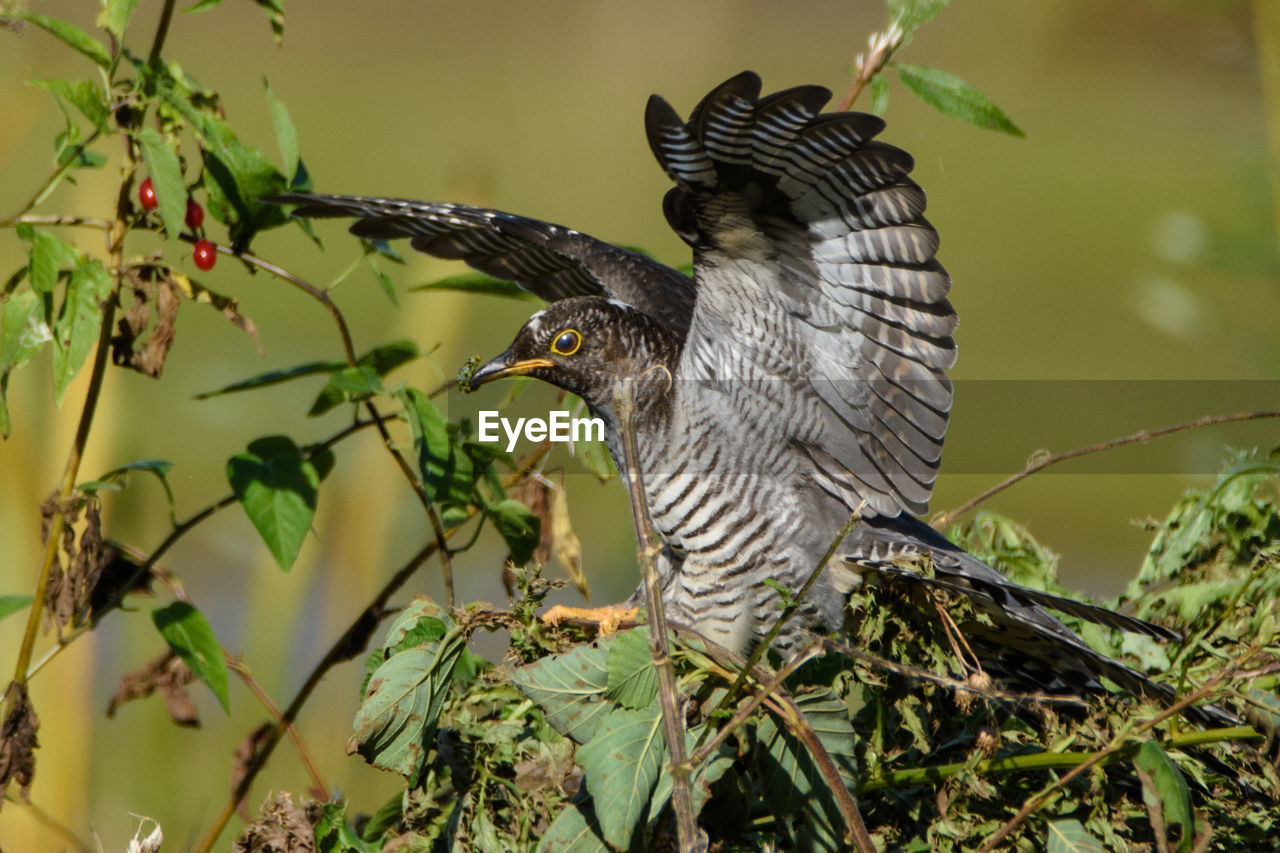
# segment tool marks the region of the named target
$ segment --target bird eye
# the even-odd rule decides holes
[[[576,329],[567,329],[560,332],[554,339],[551,345],[551,351],[555,354],[563,356],[570,356],[577,352],[582,343],[582,336]]]

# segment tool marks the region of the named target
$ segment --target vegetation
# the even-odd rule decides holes
[[[1149,555],[1116,606],[1183,631],[1185,640],[1171,646],[1086,625],[1071,625],[1098,649],[1169,680],[1183,697],[1172,708],[1140,705],[1120,693],[1091,699],[1003,693],[979,680],[955,678],[958,663],[930,605],[884,581],[861,591],[845,641],[817,640],[789,661],[741,660],[680,625],[666,627],[676,692],[663,691],[648,624],[597,636],[594,625],[548,625],[536,616],[553,585],[539,570],[553,552],[570,568],[580,561],[559,488],[534,473],[548,445],[516,459],[476,440],[470,423],[448,419],[435,399],[447,388],[419,389],[393,378],[397,369],[423,354],[405,339],[360,349],[329,292],[249,251],[255,234],[290,224],[284,212],[259,197],[312,186],[288,110],[266,89],[279,147],[278,162],[239,140],[216,93],[196,82],[164,53],[175,3],[166,0],[160,28],[142,53],[128,27],[137,0],[105,0],[96,36],[55,18],[14,10],[5,25],[44,30],[89,63],[83,79],[38,80],[65,116],[53,172],[3,225],[26,247],[27,263],[7,278],[0,299],[0,434],[15,429],[5,397],[11,375],[37,358],[51,358],[54,400],[62,401],[82,369],[90,376],[62,480],[41,507],[46,548],[29,594],[0,595],[0,617],[27,620],[0,715],[0,780],[7,808],[23,808],[38,764],[39,717],[26,685],[54,673],[61,652],[109,618],[142,619],[139,592],[156,592],[167,602],[149,609],[161,654],[124,677],[110,707],[157,694],[177,725],[192,724],[197,681],[227,709],[236,677],[258,697],[275,721],[246,735],[236,754],[230,795],[197,847],[212,850],[238,809],[247,817],[234,849],[246,851],[505,850],[603,851],[696,846],[676,812],[688,808],[713,850],[880,848],[896,850],[1256,850],[1276,837],[1280,711],[1280,451],[1231,453],[1215,485],[1187,495],[1153,530]],[[202,273],[225,255],[317,300],[332,316],[342,348],[333,358],[248,378],[211,394],[230,394],[318,376],[325,382],[307,415],[348,407],[352,421],[324,441],[308,444],[280,434],[255,438],[225,463],[229,492],[183,520],[176,517],[167,461],[142,460],[87,480],[80,468],[109,364],[160,378],[182,312],[213,307],[241,333],[257,334],[234,300],[184,273],[176,259],[187,251]],[[418,549],[358,611],[283,709],[258,686],[245,662],[227,650],[164,557],[183,536],[219,511],[236,506],[248,516],[281,571],[289,571],[312,525],[320,492],[345,441],[373,429],[384,443],[387,465],[413,488],[428,532]],[[403,779],[403,788],[371,815],[324,785],[293,725],[325,674],[343,660],[366,660],[347,752]],[[952,74],[897,62],[895,53],[945,2],[891,3],[896,23],[857,61],[847,103],[869,86],[875,109],[887,105],[886,70],[940,111],[1009,133],[1021,133],[999,109]],[[1011,520],[982,511],[948,534],[1023,584],[1055,589],[1055,557]],[[140,475],[154,476],[166,492],[171,532],[145,553],[103,531],[102,508]],[[508,549],[509,607],[453,600],[452,560],[480,538],[494,533]],[[120,168],[113,215],[102,219],[41,210],[55,186],[110,163]],[[276,791],[252,817],[246,807],[254,781],[286,737],[301,756],[319,796]],[[1204,701],[1232,708],[1243,725],[1209,730],[1188,729],[1177,710]],[[437,562],[446,579],[446,600],[392,601],[416,572]],[[473,649],[478,632],[504,632],[510,645],[503,660],[486,660]],[[509,295],[504,284],[468,274],[430,286]],[[399,258],[387,245],[365,243],[365,259],[394,301],[394,286],[377,264]],[[101,231],[106,250],[91,255],[60,235],[69,227]],[[686,762],[671,766],[667,732],[676,708]],[[133,241],[142,234],[165,236],[163,250],[139,255]],[[281,3],[259,0],[277,37],[284,29]],[[944,602],[957,621],[982,621],[961,602]],[[609,470],[598,445],[584,454],[601,477]],[[162,827],[137,839],[139,849],[158,849]],[[53,639],[36,657],[42,625]]]

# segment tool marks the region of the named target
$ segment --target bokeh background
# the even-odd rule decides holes
[[[893,82],[885,139],[914,152],[960,315],[958,394],[934,510],[951,508],[1020,467],[1036,449],[1061,450],[1221,411],[1276,408],[1280,393],[1280,279],[1258,54],[1260,13],[1245,2],[1069,0],[1052,3],[955,3],[899,56],[959,74],[1002,106],[1028,138],[1002,137],[938,115]],[[526,213],[649,250],[672,264],[688,258],[659,212],[666,179],[654,165],[641,129],[644,100],[656,90],[685,113],[712,86],[746,67],[761,72],[767,91],[810,82],[844,90],[846,68],[885,15],[879,2],[465,3],[313,0],[290,6],[283,48],[276,49],[260,11],[247,2],[175,19],[165,53],[223,98],[232,124],[247,143],[277,154],[262,88],[264,77],[291,110],[317,190],[461,201]],[[162,649],[145,612],[115,615],[56,659],[31,685],[42,724],[33,802],[81,836],[121,850],[144,814],[160,821],[173,850],[189,846],[222,806],[234,745],[266,714],[234,680],[230,717],[198,686],[204,729],[176,730],[157,700],[126,705],[112,721],[102,713],[119,677]],[[333,637],[428,534],[415,501],[371,433],[342,445],[310,538],[291,574],[279,573],[239,508],[218,514],[167,556],[228,647],[241,653],[279,704],[285,704]],[[296,291],[224,258],[202,282],[237,299],[259,328],[265,355],[214,311],[186,304],[162,381],[110,370],[83,478],[140,459],[170,459],[180,518],[226,493],[225,460],[259,435],[282,432],[307,442],[336,432],[347,414],[305,418],[320,379],[200,402],[191,395],[268,370],[341,354],[325,311]],[[1275,421],[1191,433],[1051,470],[997,497],[988,506],[1015,517],[1060,554],[1063,583],[1087,593],[1116,594],[1138,568],[1149,536],[1136,522],[1165,514],[1185,489],[1206,482],[1228,447],[1280,445]],[[497,353],[535,304],[406,291],[461,268],[417,256],[393,270],[403,306],[396,310],[363,271],[335,291],[361,349],[407,335],[434,352],[398,375],[430,389],[472,355]],[[47,355],[12,378],[13,437],[0,445],[0,594],[29,592],[39,561],[39,503],[56,485],[84,391],[79,380],[60,411],[52,409]],[[22,36],[0,32],[0,214],[18,208],[48,171],[61,118],[45,92],[23,85],[29,77],[88,76],[89,64],[34,28]],[[332,672],[299,722],[323,774],[361,810],[375,810],[400,783],[343,754],[360,679],[357,663]],[[597,603],[622,599],[638,580],[624,490],[573,475],[569,502]],[[358,256],[340,225],[322,224],[323,255],[294,227],[261,235],[254,250],[318,284],[330,281]],[[154,548],[168,530],[163,493],[141,476],[106,505],[107,532],[142,549]],[[459,598],[502,602],[501,548],[490,536],[456,562]],[[56,191],[40,211],[109,215],[115,162]],[[62,843],[21,807],[0,810],[0,847],[12,851],[58,849]],[[282,747],[250,798],[255,809],[270,789],[303,790],[307,781],[293,753]],[[59,1],[29,7],[92,28],[96,3]],[[161,3],[142,0],[130,41],[145,53]],[[12,666],[22,618],[0,622],[0,667]],[[0,233],[0,275],[24,263],[13,232]],[[448,400],[452,414],[500,402],[502,390]],[[528,387],[522,405],[544,411],[555,401],[550,388]],[[410,586],[440,597],[435,566]],[[92,233],[78,234],[85,249],[101,252]],[[500,655],[501,637],[485,640],[484,651]]]

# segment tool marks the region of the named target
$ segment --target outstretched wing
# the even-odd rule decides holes
[[[645,122],[652,150],[675,184],[663,204],[670,224],[694,248],[697,301],[681,364],[682,378],[727,380],[770,377],[789,380],[793,411],[813,412],[818,421],[791,438],[812,459],[812,474],[822,487],[867,515],[925,511],[935,480],[953,392],[944,372],[955,360],[955,313],[945,297],[951,280],[934,258],[938,236],[922,215],[926,195],[908,176],[914,161],[905,151],[871,140],[885,126],[878,117],[855,113],[819,114],[831,93],[820,87],[798,87],[760,99],[760,79],[746,71],[713,90],[684,122],[661,97],[650,98]]]
[[[694,300],[694,283],[690,278],[638,253],[619,248],[563,226],[499,211],[455,204],[368,197],[288,193],[264,199],[276,203],[298,205],[292,215],[306,217],[356,217],[349,231],[358,236],[374,239],[409,238],[412,248],[438,257],[463,260],[476,269],[511,282],[549,302],[576,296],[607,296],[627,303],[649,314],[682,337],[688,328]]]

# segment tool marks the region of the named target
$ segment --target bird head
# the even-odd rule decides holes
[[[555,302],[531,317],[517,333],[508,349],[461,378],[462,390],[473,390],[491,381],[511,376],[530,375],[575,394],[597,409],[612,409],[613,394],[619,380],[659,379],[644,385],[668,389],[679,349],[678,339],[647,314],[627,304],[600,297],[576,297]]]

